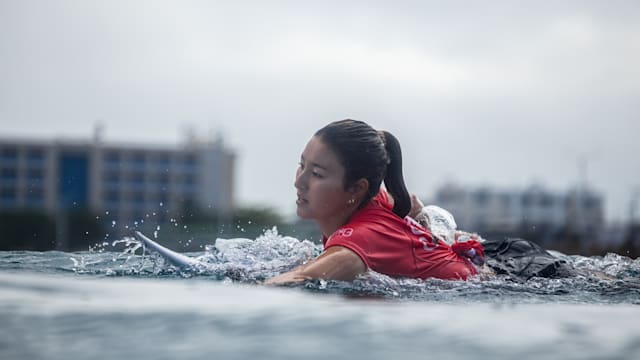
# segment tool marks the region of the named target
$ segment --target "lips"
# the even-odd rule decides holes
[[[297,194],[297,197],[296,204],[299,205],[306,203],[308,203],[308,200],[304,198],[299,194]]]

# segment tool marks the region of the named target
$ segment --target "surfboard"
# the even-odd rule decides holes
[[[195,267],[199,265],[205,265],[196,259],[177,252],[167,248],[150,239],[140,232],[135,230],[135,237],[142,242],[144,246],[160,254],[161,256],[174,265],[182,268],[187,267]]]

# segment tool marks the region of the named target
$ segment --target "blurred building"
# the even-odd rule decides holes
[[[128,145],[104,144],[97,137],[92,141],[46,141],[7,139],[0,139],[0,210],[43,210],[51,214],[75,210],[84,210],[98,214],[108,214],[109,219],[127,223],[142,219],[148,214],[156,214],[162,221],[162,216],[189,207],[195,207],[221,213],[229,212],[233,207],[234,153],[225,147],[220,139],[209,143],[193,143],[181,148]]]
[[[484,234],[519,236],[534,232],[542,237],[541,243],[549,241],[559,233],[572,234],[585,239],[595,239],[604,224],[603,200],[600,195],[583,187],[573,189],[565,193],[553,192],[537,185],[521,190],[502,190],[488,187],[476,188],[463,187],[453,184],[446,184],[437,190],[433,203],[450,211],[454,216],[459,228]]]

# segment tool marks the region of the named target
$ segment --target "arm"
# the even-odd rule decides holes
[[[309,279],[325,279],[351,281],[357,276],[365,272],[367,268],[365,264],[359,256],[354,252],[342,246],[333,246],[324,251],[319,257],[297,268],[285,273],[276,276],[266,281],[265,284],[278,284],[303,281]]]

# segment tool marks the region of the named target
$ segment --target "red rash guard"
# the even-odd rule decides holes
[[[453,252],[449,245],[436,239],[429,231],[408,216],[403,219],[394,214],[386,191],[382,190],[367,205],[354,213],[347,223],[334,232],[328,239],[324,237],[323,242],[325,250],[333,246],[341,246],[349,249],[357,254],[369,269],[392,277],[458,279],[466,280],[469,276],[477,274],[475,267],[467,260]]]

